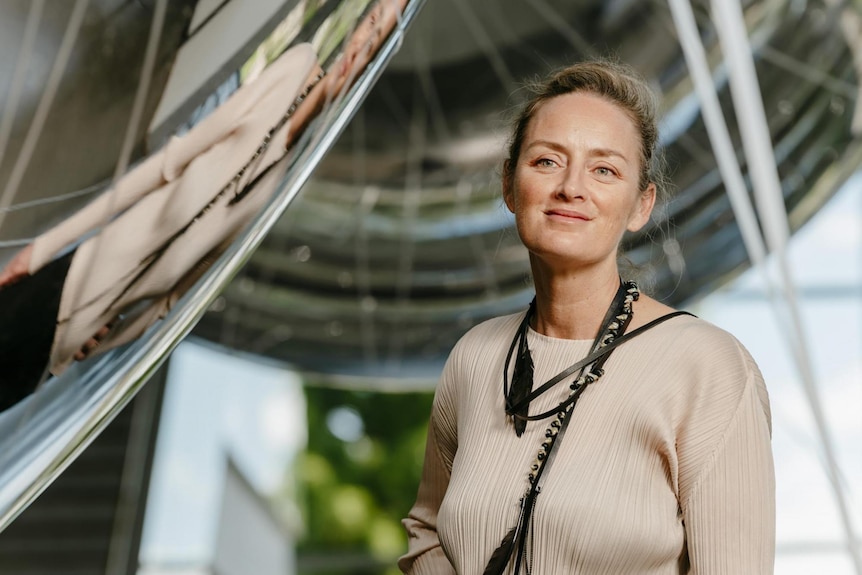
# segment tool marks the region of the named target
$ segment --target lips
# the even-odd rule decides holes
[[[581,212],[575,210],[565,209],[551,209],[545,211],[545,214],[556,219],[570,220],[575,221],[588,221],[592,219]]]

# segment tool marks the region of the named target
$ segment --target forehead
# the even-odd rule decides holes
[[[606,146],[612,143],[615,147],[638,156],[641,144],[641,137],[635,122],[628,111],[615,102],[601,96],[585,92],[576,92],[557,96],[540,104],[535,111],[526,131],[524,144],[528,145],[533,140],[550,140],[563,144],[577,142]]]

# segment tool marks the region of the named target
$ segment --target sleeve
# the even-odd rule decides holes
[[[311,44],[303,43],[292,47],[271,64],[252,82],[243,85],[225,102],[183,136],[171,138],[166,145],[165,174],[169,180],[178,177],[192,161],[216,143],[225,139],[241,124],[239,120],[251,112],[255,112],[255,107],[265,95],[278,89],[288,104],[292,101],[317,66],[317,56]],[[265,116],[269,119],[270,112],[266,111]]]
[[[33,244],[33,253],[30,263],[30,274],[35,273],[58,254],[62,249],[102,226],[115,215],[122,212],[148,193],[164,184],[166,180],[163,171],[165,152],[164,148],[143,161],[116,182],[115,187],[107,191],[75,213],[36,238]]]
[[[764,575],[773,573],[775,542],[775,484],[771,442],[770,408],[763,378],[748,353],[735,340],[735,353],[726,354],[711,366],[714,374],[709,384],[710,390],[705,393],[690,414],[690,424],[684,437],[680,438],[678,447],[680,466],[680,502],[692,575],[718,575],[732,573]],[[735,386],[726,376],[738,378]]]
[[[169,293],[162,297],[155,299],[145,308],[133,314],[126,320],[121,320],[116,329],[111,331],[102,341],[100,345],[103,351],[125,344],[138,338],[154,323],[166,317],[180,299],[205,273],[227,248],[236,236],[235,232],[226,238],[191,268],[177,283]]]
[[[99,347],[101,352],[126,344],[140,337],[153,324],[166,316],[170,308],[169,297],[162,297],[152,301],[143,309],[135,313],[130,317],[120,321],[118,325],[110,331],[106,337],[102,339]]]
[[[438,512],[449,483],[453,462],[457,448],[457,418],[454,397],[454,350],[445,367],[435,395],[429,426],[422,477],[414,506],[402,522],[408,534],[408,552],[398,560],[398,565],[403,573],[413,575],[448,575],[456,573],[440,545],[437,529]]]
[[[227,138],[240,123],[239,119],[251,109],[259,99],[281,81],[300,87],[318,63],[313,47],[308,44],[299,44],[289,50],[263,72],[256,81],[241,87],[223,104],[182,137],[173,136],[162,148],[119,179],[114,187],[56,226],[36,238],[30,265],[30,274],[41,268],[65,247],[94,231],[130,207],[147,194],[180,177],[191,162],[211,147]],[[299,88],[293,88],[289,94],[296,92]]]

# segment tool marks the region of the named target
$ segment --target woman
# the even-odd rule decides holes
[[[616,259],[624,232],[636,232],[648,222],[656,197],[655,153],[657,134],[654,100],[645,83],[621,65],[591,61],[559,71],[540,86],[517,120],[503,171],[503,196],[530,256],[536,296],[528,311],[487,321],[468,332],[453,349],[442,374],[431,413],[423,475],[415,505],[404,522],[409,538],[409,551],[398,563],[405,574],[484,573],[589,574],[771,574],[774,551],[774,488],[768,399],[762,378],[750,355],[732,336],[699,319],[674,312],[621,280]]]

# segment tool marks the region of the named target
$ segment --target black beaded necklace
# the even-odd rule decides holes
[[[567,408],[578,399],[570,397],[555,408],[539,415],[528,416],[528,408],[531,401],[564,379],[579,370],[583,371],[584,365],[579,362],[561,372],[533,391],[533,378],[534,366],[527,340],[528,327],[535,312],[535,298],[534,298],[512,341],[504,366],[503,387],[506,414],[512,417],[516,435],[520,437],[525,430],[527,421],[544,419]],[[593,353],[606,346],[625,330],[632,315],[631,304],[639,298],[639,290],[635,282],[621,282],[617,292],[606,313],[601,326],[591,347]],[[581,383],[588,385],[601,377],[601,365],[607,357],[604,353],[600,363],[592,372],[577,380],[571,386],[572,391]],[[508,375],[511,358],[516,347],[518,348],[513,371],[511,390],[508,383]],[[598,362],[598,357],[589,363]]]
[[[535,298],[531,304],[511,344],[504,368],[503,386],[505,402],[505,414],[512,417],[516,435],[520,438],[526,427],[526,422],[555,416],[546,431],[543,441],[528,475],[529,487],[520,502],[519,522],[506,534],[501,544],[493,553],[482,575],[502,575],[517,548],[514,573],[518,575],[522,561],[528,574],[531,566],[525,560],[528,533],[537,496],[540,492],[540,478],[547,468],[553,449],[565,430],[576,402],[589,385],[598,381],[604,372],[602,367],[614,347],[612,343],[627,327],[632,317],[632,305],[639,297],[639,290],[635,282],[621,282],[616,294],[606,313],[588,356],[559,373],[533,391],[533,363],[527,343],[527,333],[530,320],[535,311]],[[568,397],[554,408],[543,413],[532,416],[528,415],[529,402],[575,372],[579,374],[571,385]],[[511,390],[508,384],[508,375],[511,356],[518,347],[513,373]]]
[[[517,548],[513,573],[519,575],[522,563],[528,575],[532,568],[525,557],[532,516],[537,497],[541,491],[540,480],[547,468],[555,447],[566,430],[576,403],[587,387],[600,379],[604,373],[603,366],[613,349],[636,336],[667,320],[680,315],[693,315],[684,311],[675,311],[659,317],[629,333],[625,332],[633,316],[632,305],[639,297],[639,290],[635,282],[622,282],[606,314],[588,355],[533,390],[533,364],[527,343],[527,333],[530,320],[535,311],[535,299],[531,304],[511,344],[504,367],[503,387],[506,415],[512,417],[516,435],[521,437],[527,422],[555,416],[546,430],[543,441],[527,477],[529,486],[521,500],[518,522],[505,536],[490,558],[482,575],[502,575]],[[553,387],[559,382],[576,373],[577,377],[571,385],[568,397],[551,410],[532,416],[528,414],[529,403]],[[518,351],[512,377],[512,388],[509,390],[508,377],[510,361],[516,347]]]

